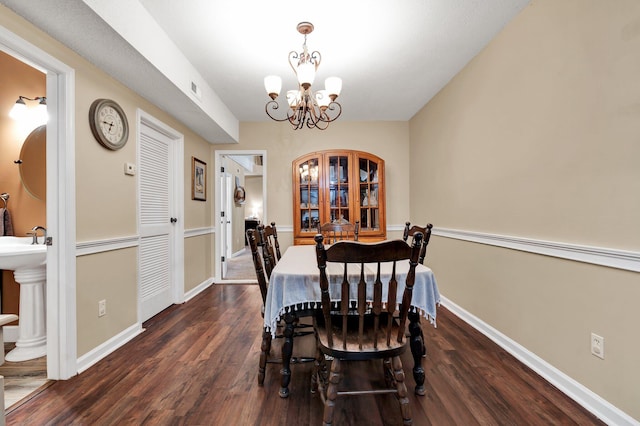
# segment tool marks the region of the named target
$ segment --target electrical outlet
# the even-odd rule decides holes
[[[604,338],[601,336],[594,334],[596,333],[591,333],[591,353],[595,356],[600,357],[598,358],[604,359]]]
[[[106,300],[100,300],[98,303],[98,316],[101,317],[105,315],[106,315]]]

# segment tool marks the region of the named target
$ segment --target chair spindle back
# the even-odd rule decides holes
[[[363,342],[373,336],[373,347],[378,348],[379,343],[389,346],[392,338],[401,344],[404,338],[406,321],[411,301],[415,276],[422,239],[422,233],[415,233],[412,247],[400,240],[386,241],[370,244],[348,241],[340,241],[326,249],[323,243],[324,237],[320,234],[315,236],[317,261],[320,272],[320,281],[322,309],[326,330],[339,330],[343,350],[355,350],[347,346],[357,344],[359,350],[363,350]],[[409,261],[409,266],[399,311],[399,326],[397,336],[391,336],[393,318],[398,302],[398,284],[396,276],[396,263],[403,260]],[[326,270],[327,262],[341,263],[344,269],[338,297],[331,297],[331,289]],[[373,295],[371,303],[367,301],[367,283],[365,277],[365,264],[377,265],[375,280],[373,284]],[[386,284],[381,281],[381,267],[382,263],[392,263],[392,275]],[[358,324],[357,343],[347,338],[350,322],[357,318]],[[359,278],[348,272],[348,264],[360,265]],[[331,311],[331,299],[339,301],[339,312]],[[357,299],[354,304],[350,297],[352,286],[356,286]],[[333,347],[334,333],[328,333],[329,346]],[[382,299],[384,285],[388,285],[387,300]],[[340,318],[341,324],[332,324],[332,320]]]

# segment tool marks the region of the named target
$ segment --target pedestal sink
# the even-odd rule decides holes
[[[19,335],[15,348],[6,355],[6,361],[17,362],[38,358],[46,355],[45,297],[46,267],[46,246],[41,244],[32,244],[32,237],[11,237],[1,236],[0,241],[0,269],[13,270],[15,281],[20,285],[19,318]]]

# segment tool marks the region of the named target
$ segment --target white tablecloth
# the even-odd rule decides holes
[[[276,326],[282,315],[290,310],[296,310],[301,303],[303,309],[320,307],[321,297],[319,282],[319,273],[314,245],[290,246],[275,267],[270,278],[266,301],[264,317],[265,326],[274,334]],[[412,308],[417,310],[435,326],[436,312],[436,307],[440,302],[440,297],[433,272],[427,266],[417,264],[412,300]],[[400,303],[404,289],[406,275],[409,269],[409,260],[396,262],[396,278],[398,282],[398,303]],[[327,262],[327,273],[331,286],[339,286],[342,281],[343,265]],[[365,278],[368,284],[367,297],[373,293],[372,288],[376,273],[377,264],[365,264]],[[387,299],[387,286],[388,280],[391,275],[392,264],[382,265],[381,271],[383,286],[383,301]],[[360,273],[360,265],[350,263],[347,274],[359,277]],[[352,286],[352,301],[357,299],[356,286]],[[340,295],[339,290],[330,293]]]

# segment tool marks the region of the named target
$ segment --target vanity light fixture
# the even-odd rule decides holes
[[[280,107],[276,100],[282,87],[282,79],[278,76],[273,75],[265,77],[264,82],[267,93],[271,99],[265,106],[265,111],[270,118],[276,121],[289,121],[295,130],[305,127],[325,130],[330,123],[338,118],[342,111],[341,105],[334,101],[340,93],[342,86],[342,80],[337,77],[330,77],[325,80],[325,90],[312,91],[311,89],[317,69],[321,61],[320,52],[314,51],[310,54],[307,49],[306,40],[308,35],[314,30],[314,26],[309,22],[302,22],[297,25],[298,32],[304,35],[303,51],[299,53],[294,51],[289,52],[289,63],[297,78],[299,85],[299,89],[287,91],[287,100],[289,108],[287,109],[286,116],[279,118],[271,114],[270,110],[275,111]]]
[[[33,112],[34,120],[39,124],[44,124],[48,120],[47,109],[46,97],[40,97],[30,98],[23,96],[19,96],[19,97],[8,115],[13,119],[18,121],[23,119],[27,116],[28,110],[26,105],[25,100],[32,101],[38,101],[38,104],[34,113]]]

